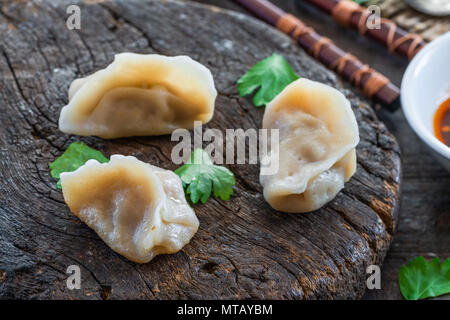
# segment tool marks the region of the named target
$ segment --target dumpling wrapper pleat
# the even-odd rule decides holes
[[[115,251],[132,261],[145,264],[159,254],[175,253],[188,243],[198,229],[199,222],[193,210],[186,201],[181,179],[174,173],[143,162],[131,156],[113,155],[108,163],[100,163],[95,160],[90,160],[84,165],[75,171],[61,174],[61,182],[64,199],[73,213],[90,227],[95,230],[105,243]]]
[[[261,169],[260,180],[263,187],[265,200],[276,210],[293,213],[310,212],[318,209],[335,197],[354,173],[356,169],[356,155],[355,148],[359,141],[359,132],[355,117],[349,102],[342,93],[335,89],[323,84],[302,78],[290,84],[272,101],[267,105],[263,119],[263,129],[278,129],[280,138],[278,154],[279,162],[278,170],[275,174],[263,175]],[[269,152],[275,152],[269,142]]]
[[[116,55],[114,61],[107,67],[84,78],[74,80],[69,89],[69,104],[62,108],[59,120],[59,129],[66,133],[86,136],[93,135],[108,139],[133,136],[148,136],[169,134],[178,128],[193,129],[195,120],[205,124],[212,118],[214,111],[214,105],[217,94],[211,72],[204,66],[187,56],[170,57],[154,54],[121,53]]]

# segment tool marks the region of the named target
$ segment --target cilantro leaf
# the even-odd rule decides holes
[[[235,185],[235,181],[233,173],[225,167],[214,165],[206,152],[201,149],[195,149],[191,154],[190,160],[185,164],[176,170],[175,172],[181,179],[187,195],[190,195],[191,202],[195,204],[200,200],[202,204],[208,200],[211,194],[212,190],[215,196],[223,200],[228,200],[233,192],[232,186]]]
[[[61,190],[60,174],[64,172],[70,172],[74,171],[86,163],[89,159],[95,159],[102,163],[108,162],[110,160],[104,156],[100,151],[91,148],[82,142],[75,142],[71,143],[64,153],[58,158],[50,164],[51,174],[52,178],[58,179],[57,186]]]
[[[256,64],[243,76],[237,81],[239,94],[243,97],[250,94],[259,88],[259,89],[253,98],[253,103],[257,108],[268,103],[274,98],[288,85],[299,78],[298,76],[286,60],[280,55],[275,53],[275,54],[262,60]]]
[[[358,4],[360,4],[360,5],[369,1],[370,0],[352,0]]]
[[[408,264],[408,266],[402,266],[399,271],[398,276],[399,287],[404,298],[408,300],[416,300],[439,296],[450,292],[450,258],[448,258],[441,264],[439,259],[435,258],[428,262],[421,256],[419,256]]]

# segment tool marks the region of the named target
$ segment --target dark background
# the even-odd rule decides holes
[[[420,254],[427,259],[438,257],[442,260],[449,257],[450,239],[450,174],[443,169],[429,153],[423,144],[408,125],[401,110],[391,113],[381,110],[377,113],[397,139],[401,147],[403,171],[401,205],[398,226],[392,245],[382,267],[382,281],[380,290],[367,291],[364,299],[402,299],[397,282],[397,273],[400,267]],[[315,29],[319,34],[331,38],[338,46],[355,55],[362,61],[387,76],[395,85],[400,86],[402,77],[408,63],[404,58],[391,55],[385,48],[371,40],[360,36],[356,31],[343,28],[333,21],[329,16],[301,0],[272,0],[276,5],[293,14]],[[231,0],[197,0],[195,1],[238,11],[246,12]],[[450,295],[440,297],[442,299],[450,299]]]

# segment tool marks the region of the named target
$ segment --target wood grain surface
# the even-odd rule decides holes
[[[2,3],[0,14],[0,105],[2,109],[0,118],[0,298],[90,298],[94,299],[127,298],[147,299],[182,298],[265,298],[288,299],[323,298],[360,298],[365,291],[366,267],[371,264],[381,264],[388,249],[395,229],[400,187],[400,157],[398,144],[366,102],[342,85],[336,76],[314,61],[285,36],[262,23],[241,14],[184,2],[139,0],[95,1],[46,1],[34,2],[13,1]],[[176,143],[167,136],[103,140],[98,138],[69,136],[58,131],[57,122],[60,110],[67,102],[67,89],[73,79],[87,75],[110,64],[114,54],[126,51],[172,55],[186,54],[208,66],[212,71],[219,94],[214,119],[205,128],[259,128],[264,110],[254,108],[249,100],[238,97],[235,82],[254,63],[276,51],[284,55],[300,75],[338,87],[351,100],[360,128],[361,141],[357,148],[358,162],[357,172],[344,189],[329,205],[312,214],[285,214],[276,212],[264,201],[258,179],[259,168],[255,165],[229,165],[238,180],[231,201],[211,200],[204,205],[196,205],[195,210],[200,221],[199,231],[188,245],[178,254],[159,256],[149,263],[141,265],[130,262],[107,247],[93,231],[71,214],[49,173],[48,165],[73,141],[81,140],[109,155],[116,154],[133,155],[144,161],[169,169],[177,168],[170,160],[171,149]],[[82,15],[82,30],[67,30],[65,23],[67,5],[75,3],[80,4]],[[70,291],[66,287],[66,268],[71,265],[81,266],[83,289]]]

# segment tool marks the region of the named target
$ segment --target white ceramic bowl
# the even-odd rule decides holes
[[[446,169],[450,172],[450,148],[436,138],[433,129],[433,118],[436,111],[439,106],[450,94],[450,32],[447,32],[424,47],[413,59],[407,68],[402,80],[401,89],[401,101],[403,112],[409,124],[424,143],[429,147],[433,154]]]

